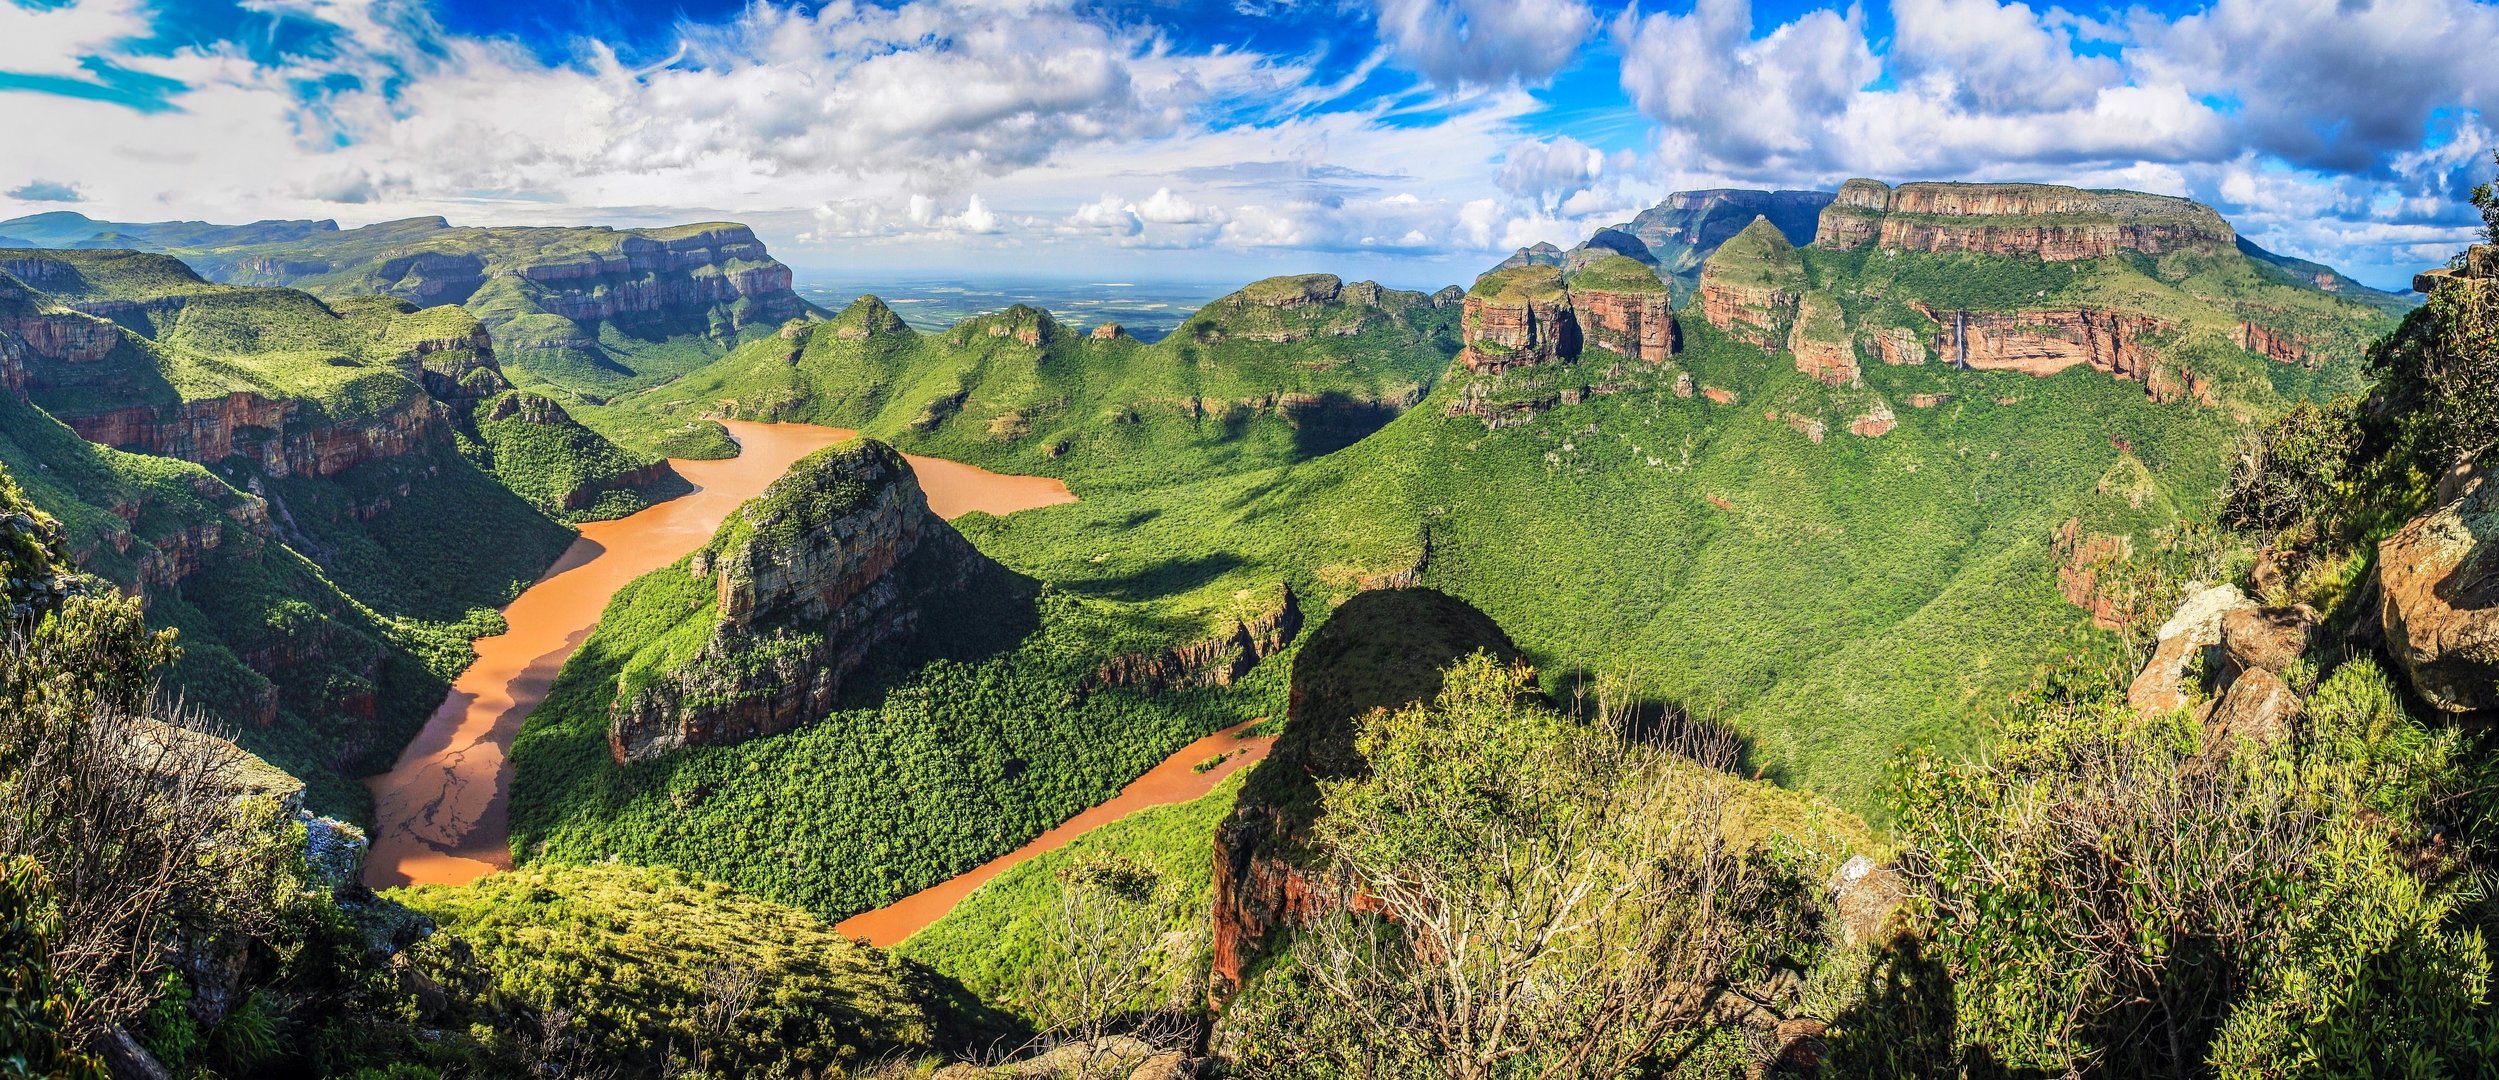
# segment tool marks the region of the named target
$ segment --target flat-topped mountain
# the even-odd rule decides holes
[[[679,374],[810,309],[791,289],[791,274],[743,224],[707,223],[652,229],[593,227],[456,227],[439,217],[413,218],[340,231],[332,222],[265,222],[247,226],[213,226],[195,222],[125,225],[54,213],[14,221],[0,233],[25,236],[47,247],[138,248],[177,255],[212,280],[236,284],[293,286],[329,298],[383,294],[423,306],[461,304],[485,323],[519,375],[573,389],[607,389]]]
[[[1835,200],[1821,211],[1815,244],[1842,251],[1870,246],[1882,250],[2027,255],[2054,262],[2098,258],[2125,251],[2154,255],[2186,251],[2218,253],[2234,249],[2238,234],[2215,210],[2186,199],[2125,191],[2090,190],[2039,184],[1908,183],[1895,188],[1874,180],[1854,178],[1843,185]]]

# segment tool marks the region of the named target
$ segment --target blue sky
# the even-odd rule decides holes
[[[1845,178],[2035,180],[2184,194],[2214,204],[2258,242],[2394,286],[2465,241],[2473,221],[2461,193],[2490,174],[2499,8],[2472,0],[2261,0],[2055,7],[1982,0],[1876,0],[1854,4],[1685,0],[1630,8],[1585,0],[859,0],[809,5],[476,0],[0,0],[0,217],[61,208],[119,220],[333,217],[348,225],[426,213],[482,224],[748,220],[792,264],[844,271],[1233,279],[1315,268],[1418,287],[1460,282],[1513,247],[1543,239],[1566,245],[1679,189],[1713,186],[1832,187]]]

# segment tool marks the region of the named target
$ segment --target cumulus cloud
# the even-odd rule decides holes
[[[1434,81],[1449,86],[1498,85],[1514,81],[1542,82],[1574,61],[1597,24],[1593,13],[1582,0],[1373,0],[1379,34],[1401,62]]]
[[[81,201],[83,197],[75,186],[57,181],[35,180],[6,192],[7,197],[26,202],[51,202],[72,203]]]
[[[907,202],[904,217],[913,225],[930,232],[980,235],[1004,232],[1001,220],[977,193],[970,196],[963,210],[957,213],[945,213],[936,200],[926,195],[913,194]]]
[[[2072,108],[2090,103],[2100,90],[2119,83],[2119,65],[2113,56],[2076,54],[2075,18],[2059,10],[2036,12],[2025,3],[1990,0],[1893,0],[1891,7],[1895,28],[1888,59],[1905,74],[1938,80],[1956,102],[1965,108],[1988,111],[2041,111]]]
[[[1515,197],[1549,209],[1593,187],[1606,172],[1605,154],[1567,135],[1545,140],[1520,142],[1510,147],[1495,181],[1499,188]]]
[[[1827,164],[1817,152],[1818,135],[1846,109],[1853,95],[1881,75],[1881,66],[1865,36],[1862,8],[1814,11],[1755,39],[1750,0],[1701,0],[1688,15],[1639,14],[1636,8],[1626,11],[1614,28],[1623,55],[1621,85],[1641,111],[1686,135],[1696,150],[1735,167],[1816,168]]]

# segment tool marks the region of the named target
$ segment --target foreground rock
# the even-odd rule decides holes
[[[2379,545],[2380,617],[2388,651],[2424,701],[2441,710],[2458,713],[2499,708],[2499,488],[2486,465],[2456,486],[2457,497],[2406,525]]]
[[[661,574],[684,573],[706,581],[716,600],[697,616],[711,622],[703,644],[691,657],[646,675],[629,669],[610,714],[610,750],[619,763],[649,760],[683,746],[728,744],[785,731],[830,711],[849,676],[878,650],[916,631],[926,608],[964,590],[988,563],[930,509],[925,495],[902,455],[883,443],[862,438],[811,454],[724,523],[708,546]]]
[[[1302,646],[1294,661],[1286,726],[1271,753],[1245,783],[1233,813],[1217,833],[1214,856],[1212,985],[1218,1000],[1234,992],[1274,932],[1325,913],[1303,846],[1304,834],[1319,811],[1319,780],[1359,775],[1363,763],[1353,744],[1357,719],[1376,709],[1394,709],[1438,695],[1443,668],[1480,650],[1506,661],[1517,659],[1517,650],[1497,624],[1467,603],[1431,589],[1407,588],[1363,592],[1346,601]]]

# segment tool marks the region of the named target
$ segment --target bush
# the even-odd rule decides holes
[[[1952,1039],[1964,1058],[2012,1068],[2119,1075],[2422,1075],[2468,1069],[2499,1037],[2488,1008],[2489,956],[2461,906],[2470,894],[2464,851],[2445,826],[2481,780],[2452,732],[2430,732],[2404,714],[2387,676],[2365,659],[2345,665],[2308,697],[2306,731],[2276,744],[2206,733],[2187,715],[2137,716],[2115,686],[2083,679],[2038,692],[2006,719],[1994,760],[1957,764],[1922,755],[1907,768],[1901,795],[1907,867],[1939,961],[1953,982]]]

